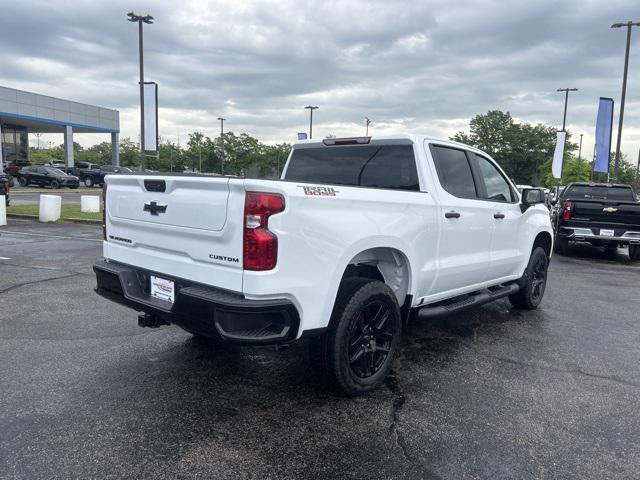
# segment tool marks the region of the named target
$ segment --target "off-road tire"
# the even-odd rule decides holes
[[[640,245],[629,245],[628,250],[630,260],[635,261],[640,260]]]
[[[90,177],[85,177],[83,181],[83,182],[85,186],[86,187],[90,188],[94,186],[94,182],[92,178]]]
[[[351,278],[341,282],[328,329],[323,335],[312,338],[309,345],[310,361],[315,372],[350,396],[356,396],[364,394],[380,385],[388,374],[395,356],[400,347],[401,329],[401,314],[397,300],[392,290],[382,282],[365,278]],[[381,328],[375,328],[375,324],[379,324]],[[360,359],[351,361],[352,357]]]
[[[514,307],[518,309],[531,310],[537,308],[543,298],[547,280],[548,259],[546,253],[542,247],[535,247],[531,255],[523,276],[518,282],[520,286],[520,290],[516,293],[509,296],[509,300]]]

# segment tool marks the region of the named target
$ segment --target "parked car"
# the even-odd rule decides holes
[[[7,207],[10,205],[10,177],[6,174],[0,173],[0,196],[5,196],[5,203]]]
[[[22,168],[18,174],[17,179],[19,184],[24,187],[29,185],[48,186],[55,189],[66,187],[74,189],[78,188],[79,184],[78,177],[70,175],[57,168],[45,166],[28,166]]]
[[[111,174],[130,174],[134,172],[127,167],[105,165],[103,166],[97,166],[97,168],[82,169],[79,173],[80,180],[86,187],[99,186],[104,186],[104,176]]]
[[[586,183],[572,183],[562,191],[554,211],[554,224],[556,228],[555,250],[559,253],[565,253],[572,242],[588,242],[594,245],[614,249],[620,246],[628,246],[631,260],[640,260],[640,205],[631,186],[622,184]]]
[[[4,169],[4,173],[8,175],[11,179],[17,177],[18,174],[23,167],[18,165],[14,163],[7,163]]]
[[[480,150],[454,142],[413,135],[398,135],[390,137],[312,140],[295,143],[280,181],[164,174],[107,177],[103,251],[104,259],[96,263],[97,293],[140,312],[139,325],[153,327],[171,323],[197,335],[240,344],[286,344],[310,336],[310,357],[317,373],[335,382],[348,395],[360,395],[382,383],[400,346],[402,324],[412,318],[450,314],[507,296],[515,308],[535,309],[543,299],[547,278],[547,265],[552,252],[553,232],[541,189],[524,189],[521,196],[496,162]]]

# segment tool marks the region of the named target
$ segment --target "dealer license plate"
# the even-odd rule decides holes
[[[600,235],[602,236],[606,236],[613,237],[614,235],[614,230],[608,229],[601,229],[600,231]]]
[[[150,291],[152,297],[167,301],[172,303],[174,302],[175,294],[174,295],[175,289],[174,282],[170,280],[150,275]]]

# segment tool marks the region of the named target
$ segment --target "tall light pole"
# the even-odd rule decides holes
[[[144,16],[134,14],[132,11],[127,14],[129,22],[137,22],[139,29],[139,62],[140,78],[139,82],[140,98],[141,127],[140,130],[140,144],[141,166],[144,170],[145,164],[145,152],[144,129],[144,74],[143,41],[143,23],[152,24],[154,18],[148,14]]]
[[[310,110],[310,124],[309,135],[309,139],[312,139],[312,135],[313,115],[313,111],[319,108],[320,107],[316,106],[309,105],[304,107],[304,108]]]
[[[611,26],[611,28],[616,28],[627,27],[627,33],[625,57],[623,79],[619,118],[617,139],[615,159],[615,180],[618,180],[619,161],[621,144],[621,138],[624,113],[628,67],[631,36],[631,30],[633,26],[640,26],[640,22],[635,22],[629,21],[625,23],[616,23]]]
[[[578,89],[576,88],[560,88],[556,90],[559,92],[565,92],[565,100],[564,109],[563,122],[562,131],[565,131],[567,110],[568,100],[568,95],[570,91],[578,91]]]
[[[224,155],[225,157],[224,148],[224,140],[223,133],[224,135],[224,130],[223,126],[226,119],[221,117],[217,117],[220,122],[220,126],[221,130],[220,129],[221,149],[221,175],[224,175]]]
[[[368,131],[370,123],[371,125],[371,120],[367,117],[365,117],[366,127],[366,135],[364,136],[368,136]]]
[[[581,159],[581,150],[582,146],[583,134],[580,134],[579,151],[579,162]]]

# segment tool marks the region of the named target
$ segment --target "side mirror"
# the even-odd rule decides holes
[[[523,213],[530,207],[537,204],[545,203],[544,193],[542,189],[534,188],[524,188],[521,195],[522,200],[520,205],[522,213]]]

